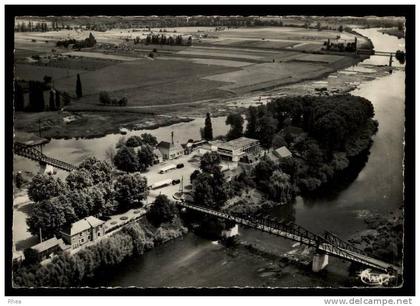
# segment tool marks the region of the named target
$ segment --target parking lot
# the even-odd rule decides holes
[[[186,186],[190,184],[190,176],[195,170],[199,169],[200,160],[198,156],[193,156],[196,154],[194,153],[188,155],[183,155],[176,159],[172,160],[165,161],[159,164],[152,166],[147,173],[144,174],[148,182],[148,187],[158,182],[170,179],[171,180],[183,180],[183,185]],[[180,183],[179,184],[166,186],[158,189],[150,190],[148,201],[149,203],[153,201],[156,196],[160,194],[164,194],[172,199],[173,194],[179,191]],[[166,166],[173,164],[174,165],[181,164],[180,163],[184,164],[183,168],[169,170],[168,172],[161,174],[160,170]]]
[[[177,159],[165,161],[159,164],[152,166],[147,173],[144,174],[148,182],[148,187],[158,182],[170,179],[170,180],[174,180],[178,179],[182,181],[183,179],[183,185],[184,187],[191,184],[190,179],[191,174],[196,170],[198,170],[200,165],[200,157],[197,152],[193,152],[188,155],[183,155]],[[166,194],[171,200],[174,194],[180,190],[180,184],[166,186],[161,188],[153,189],[150,190],[148,198],[148,203],[153,202],[156,196],[160,194]],[[184,167],[170,170],[164,174],[159,173],[162,168],[171,164],[176,165],[181,163],[184,164]],[[237,167],[237,163],[232,163],[226,164],[225,162],[221,165],[224,167],[228,167],[229,169],[233,169]],[[225,176],[230,176],[230,171],[225,172]]]

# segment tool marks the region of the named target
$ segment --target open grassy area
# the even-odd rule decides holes
[[[24,64],[15,64],[15,77],[20,79],[29,81],[30,80],[35,80],[42,81],[45,76],[51,76],[54,80],[65,79],[73,80],[73,88],[70,89],[73,93],[76,80],[75,77],[78,73],[83,73],[83,71],[69,68],[64,68],[52,67],[44,65]]]
[[[131,124],[148,121],[146,113],[162,114],[176,116],[213,110],[216,104],[218,110],[225,100],[310,79],[320,78],[336,70],[355,64],[359,59],[346,55],[312,54],[307,52],[311,50],[318,52],[327,38],[335,39],[339,34],[342,40],[354,40],[354,34],[283,27],[242,28],[217,31],[212,27],[202,28],[176,28],[176,34],[194,34],[194,46],[179,46],[134,44],[132,39],[137,36],[144,37],[149,31],[117,30],[102,32],[92,32],[98,42],[97,47],[85,49],[80,52],[64,48],[55,48],[56,40],[73,38],[78,39],[85,39],[90,31],[62,31],[31,33],[16,33],[17,58],[21,59],[36,55],[69,54],[73,57],[54,57],[30,64],[16,63],[16,77],[26,80],[42,80],[45,75],[53,76],[55,89],[75,95],[76,73],[80,74],[84,96],[78,100],[73,100],[66,110],[79,112],[83,116],[75,123],[63,125],[60,118],[46,118],[54,121],[49,128],[50,137],[63,137],[67,135],[82,135],[84,128],[87,135],[101,134],[125,123]],[[129,104],[125,107],[112,106],[106,107],[99,104],[99,95],[100,91],[107,91],[111,97],[118,99],[126,96]],[[30,115],[21,115],[17,118],[23,123],[16,125],[26,130],[31,130]],[[153,59],[146,56],[156,48]],[[130,111],[139,111],[134,116]],[[115,114],[115,119],[107,114]],[[361,43],[365,38],[358,37]]]
[[[43,137],[48,138],[98,137],[111,133],[118,133],[120,128],[133,129],[139,129],[154,128],[160,126],[168,125],[188,120],[184,118],[157,116],[134,110],[127,110],[124,112],[104,111],[64,112],[51,112],[31,113],[19,112],[15,113],[15,129],[21,131],[38,134],[38,128],[39,120],[41,120],[41,132]]]

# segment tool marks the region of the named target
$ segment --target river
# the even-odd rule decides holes
[[[287,216],[303,227],[318,233],[328,230],[335,233],[344,239],[348,239],[366,229],[363,217],[366,212],[386,214],[403,204],[403,155],[405,84],[405,71],[398,70],[386,76],[362,83],[351,94],[367,98],[374,104],[375,118],[379,123],[379,129],[374,138],[368,161],[355,180],[344,190],[336,194],[325,198],[309,199],[298,198],[295,203],[271,211],[272,215],[280,217]],[[227,248],[189,233],[184,237],[148,252],[141,257],[129,261],[124,265],[102,277],[97,284],[103,286],[174,287],[230,287],[235,286],[268,287],[304,287],[321,286],[334,287],[353,286],[358,281],[349,277],[348,263],[330,257],[330,263],[322,274],[314,274],[309,270],[293,264],[279,266],[278,260],[265,258],[243,249]],[[106,157],[106,150],[115,144],[121,135],[111,134],[101,138],[89,139],[53,140],[45,146],[44,153],[54,157],[66,156],[67,162],[78,163],[86,156],[94,155],[101,159]],[[280,255],[293,250],[292,242],[263,233],[240,228],[240,239],[261,249]],[[199,128],[203,126],[203,119],[196,119],[190,122],[178,124],[149,131],[161,140],[169,140],[171,131],[175,131],[175,141],[184,142],[190,138],[198,139],[199,135]],[[376,49],[382,51],[394,51],[404,49],[404,41],[392,36],[380,33],[375,29],[357,30],[371,39]],[[213,118],[214,135],[226,134],[225,117]],[[374,65],[387,65],[389,58],[374,56],[357,66],[362,69],[365,64]],[[134,131],[127,134],[139,134],[145,131]]]

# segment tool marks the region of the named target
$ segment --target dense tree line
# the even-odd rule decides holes
[[[37,112],[48,111],[55,111],[60,110],[64,106],[70,104],[71,98],[67,92],[57,90],[52,87],[52,78],[48,76],[45,76],[43,81],[15,81],[14,92],[14,101],[15,111]],[[28,104],[25,100],[25,93],[28,93]]]
[[[142,254],[147,250],[153,248],[154,244],[153,236],[151,232],[142,228],[139,224],[135,223],[124,228],[110,237],[99,242],[95,245],[87,247],[72,256],[66,255],[60,255],[53,259],[49,264],[42,266],[34,259],[26,262],[21,266],[14,267],[13,280],[15,286],[20,287],[59,287],[80,286],[93,278],[96,274],[108,269],[121,263],[124,259]]]
[[[125,106],[128,104],[128,100],[125,96],[119,99],[113,98],[112,99],[108,92],[104,91],[101,91],[99,94],[99,101],[102,105],[107,106],[111,105],[116,106]]]
[[[41,229],[44,238],[48,238],[53,236],[75,221],[92,215],[99,217],[141,206],[141,202],[147,195],[147,180],[138,174],[119,176],[113,179],[111,167],[105,162],[100,161],[93,157],[87,159],[80,164],[77,170],[72,171],[66,178],[65,182],[48,175],[36,175],[31,182],[28,189],[28,196],[34,202],[34,211],[27,221],[31,233],[37,235]]]
[[[170,35],[166,36],[165,34],[148,34],[145,39],[145,44],[149,44],[170,45],[182,45],[191,46],[192,44],[192,36],[187,37],[189,38],[184,38],[183,35],[178,35],[174,36]],[[135,38],[134,43],[139,42]]]
[[[31,21],[25,22],[21,21],[23,22],[18,22],[15,26],[15,32],[46,32],[50,30],[51,29],[46,22],[35,22]]]
[[[230,140],[238,138],[242,136],[243,134],[243,128],[244,120],[241,114],[237,113],[232,113],[227,116],[226,121],[226,125],[230,125],[231,127],[227,135],[226,136],[227,140]]]
[[[157,139],[152,134],[145,133],[138,136],[132,136],[124,142],[116,145],[119,147],[117,152],[113,159],[113,162],[117,169],[127,172],[135,172],[139,171],[143,172],[147,170],[148,168],[154,164],[155,157],[154,154],[154,149],[157,144]]]
[[[291,190],[306,192],[311,192],[333,179],[336,173],[346,168],[349,164],[349,159],[368,149],[372,141],[371,136],[377,131],[377,122],[373,120],[374,112],[372,103],[364,98],[348,95],[328,97],[312,97],[307,96],[299,97],[279,98],[265,105],[256,107],[249,107],[247,115],[248,124],[245,132],[246,136],[258,139],[265,149],[275,148],[285,145],[294,153],[293,157],[279,164],[263,159],[254,169],[253,180],[258,189],[270,195],[276,194],[276,188],[284,188],[288,180],[292,186]],[[282,198],[287,199],[293,192],[280,193]],[[283,186],[273,186],[273,182],[279,180],[283,182]]]
[[[177,209],[174,203],[165,195],[158,195],[152,205],[148,213],[147,214],[147,218],[154,226],[159,227],[163,223],[171,223],[175,217],[177,212]]]
[[[231,196],[231,191],[230,186],[227,182],[220,168],[220,157],[217,153],[213,152],[204,154],[200,163],[200,171],[193,172],[191,176],[192,190],[192,201],[197,205],[207,207],[216,210],[221,210],[229,197]],[[188,211],[184,216],[186,223],[194,223],[200,226],[196,228],[196,232],[211,239],[218,238],[222,230],[223,230],[232,226],[230,223],[208,215],[192,211]]]
[[[69,48],[69,45],[73,45],[73,49],[90,48],[95,46],[97,42],[95,38],[92,33],[90,33],[88,38],[81,40],[72,39],[60,40],[56,42],[56,46],[59,47]]]

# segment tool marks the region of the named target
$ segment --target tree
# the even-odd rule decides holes
[[[112,169],[110,165],[105,161],[101,161],[97,159],[95,158],[97,157],[89,157],[84,160],[79,164],[78,168],[80,169],[84,169],[88,171],[93,181],[93,184],[96,185],[103,182],[110,182],[111,180],[112,173]]]
[[[177,210],[174,203],[168,199],[167,195],[158,195],[152,205],[147,215],[147,219],[154,225],[158,227],[163,223],[171,223],[174,218],[176,214]]]
[[[143,142],[141,137],[136,135],[132,135],[134,136],[130,136],[125,143],[126,146],[129,147],[137,147],[142,145],[143,143]]]
[[[24,255],[25,261],[24,259],[24,264],[29,266],[34,265],[36,265],[40,263],[41,259],[39,254],[38,251],[35,250],[31,248],[26,248],[24,251]]]
[[[52,237],[67,225],[74,222],[79,219],[74,210],[67,196],[61,195],[60,196],[38,202],[34,204],[32,214],[27,220],[29,231],[34,235],[39,235],[40,229],[44,240]]]
[[[104,91],[101,91],[99,94],[99,99],[100,103],[102,103],[104,105],[110,105],[111,103],[111,99],[108,92]]]
[[[140,149],[137,154],[138,158],[139,168],[140,171],[146,171],[148,167],[152,166],[154,162],[154,148],[147,144],[146,145],[142,145]]]
[[[316,25],[316,29],[319,31],[323,30],[322,29],[321,23],[318,21]]]
[[[127,172],[132,172],[139,171],[140,167],[137,155],[136,154],[133,149],[134,148],[129,148],[125,146],[121,146],[123,147],[120,147],[116,154],[114,158],[114,164],[119,170]]]
[[[79,100],[81,98],[83,94],[82,93],[82,87],[80,77],[79,73],[78,75],[77,73],[76,89],[76,95]]]
[[[282,203],[286,203],[293,199],[294,193],[292,184],[290,182],[290,176],[286,174],[279,170],[273,172],[270,178],[269,186],[268,187],[269,191],[269,195],[272,200]]]
[[[92,186],[93,184],[93,180],[90,172],[85,169],[81,168],[80,169],[71,171],[67,177],[66,178],[66,183],[70,190],[81,189],[87,188]]]
[[[157,138],[151,134],[149,133],[144,133],[142,134],[141,135],[141,140],[143,144],[147,144],[153,147],[155,147],[158,143]]]
[[[193,183],[193,182],[198,176],[201,172],[200,170],[195,170],[191,173],[190,178],[190,182]]]
[[[212,208],[216,206],[214,197],[213,186],[213,181],[212,176],[208,173],[199,173],[196,178],[192,183],[192,193],[194,204],[202,206]]]
[[[94,211],[94,205],[92,197],[86,191],[82,190],[74,189],[76,190],[69,191],[65,196],[68,205],[72,207],[76,216],[78,220],[89,216],[98,213],[97,211]]]
[[[212,174],[205,172],[199,173],[196,178],[192,181],[193,193],[193,199],[196,204],[218,210],[224,205],[228,197],[228,187],[225,179],[220,169],[216,168]]]
[[[146,198],[148,194],[147,187],[147,179],[138,173],[132,174],[126,174],[118,177],[114,184],[115,198],[119,205],[119,211],[125,211],[129,209],[141,206],[141,201]]]
[[[122,97],[122,98],[118,100],[118,105],[121,106],[126,106],[128,104],[128,100],[127,97]]]
[[[52,176],[41,174],[37,174],[39,175],[34,176],[28,187],[28,195],[29,199],[35,202],[46,200],[59,195],[65,193],[66,189],[65,185],[62,182],[59,178],[57,180]]]
[[[260,190],[266,191],[266,188],[270,178],[276,167],[273,161],[270,158],[263,156],[253,170],[253,174],[255,178],[255,181]]]
[[[70,104],[71,103],[71,99],[70,95],[66,92],[63,92],[62,95],[63,101],[63,105],[66,106]]]
[[[250,106],[248,109],[247,118],[247,124],[245,134],[246,137],[253,138],[257,138],[257,110],[254,106]]]
[[[21,85],[16,81],[15,82],[14,101],[15,107],[15,111],[23,111],[24,109],[24,93]]]
[[[244,120],[241,114],[237,113],[231,113],[227,116],[226,121],[226,125],[230,125],[231,127],[227,135],[227,139],[230,140],[238,138],[242,136],[243,134],[243,126]]]
[[[203,132],[203,138],[206,140],[213,140],[213,132],[211,119],[210,114],[211,113],[207,113],[206,115],[205,124]]]
[[[278,121],[271,116],[267,114],[258,120],[258,122],[257,135],[262,147],[266,149],[270,148],[272,144],[272,140],[274,135],[277,131]]]
[[[272,147],[275,149],[279,148],[283,146],[286,146],[287,144],[284,138],[281,134],[278,133],[274,135],[272,141]]]
[[[15,184],[16,188],[20,189],[22,186],[24,182],[24,179],[22,175],[21,171],[18,171],[15,176]]]
[[[44,94],[43,95],[44,89],[44,84],[38,81],[30,81],[29,84],[29,107],[31,111],[40,112],[44,111],[45,107]]]
[[[343,25],[340,25],[338,28],[339,33],[340,32],[343,32],[344,28],[343,29]]]
[[[215,152],[208,152],[203,155],[200,162],[200,168],[203,172],[210,173],[210,174],[214,173],[216,169],[220,169],[220,164],[221,160],[219,154]]]
[[[50,90],[49,97],[49,110],[52,111],[56,110],[55,99],[55,95],[53,90]]]

